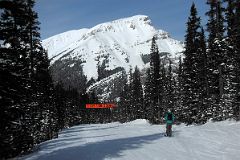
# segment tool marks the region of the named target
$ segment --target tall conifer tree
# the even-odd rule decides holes
[[[193,123],[196,119],[196,117],[199,111],[198,100],[198,90],[197,86],[198,82],[197,76],[198,58],[199,58],[197,54],[198,50],[198,38],[200,26],[200,19],[197,15],[197,11],[194,2],[191,7],[190,13],[190,17],[188,18],[187,27],[187,32],[185,38],[185,42],[186,44],[184,54],[185,56],[183,66],[184,77],[183,75],[184,85],[183,84],[184,97],[183,102],[184,108],[185,120],[184,121],[188,123]]]
[[[143,89],[142,87],[140,71],[136,65],[133,75],[132,88],[133,90],[133,100],[132,98],[134,110],[134,115],[135,119],[138,119],[143,118]]]
[[[152,39],[152,43],[150,51],[150,73],[151,77],[150,81],[151,95],[151,104],[150,104],[153,109],[153,113],[154,113],[153,117],[152,122],[155,123],[159,122],[160,115],[162,112],[162,106],[160,106],[160,94],[159,90],[160,78],[160,59],[158,47],[156,43],[156,37],[153,37]]]
[[[225,31],[223,23],[224,21],[222,4],[221,0],[215,1],[210,1],[210,0],[206,3],[210,6],[210,8],[209,12],[205,13],[209,16],[209,19],[207,25],[207,29],[209,33],[208,42],[208,49],[207,53],[208,61],[208,67],[209,95],[209,100],[211,103],[211,111],[215,120],[221,120],[223,117],[222,112],[223,114],[225,104],[224,99],[225,90],[224,89],[225,83],[224,85],[225,74],[224,74],[226,66],[227,60],[226,62],[227,58],[226,45],[224,39],[224,31]]]
[[[234,70],[234,77],[235,77],[233,81],[235,85],[234,88],[234,96],[233,107],[233,111],[234,117],[238,120],[240,120],[240,84],[240,17],[240,0],[236,0],[235,4],[234,5],[236,9],[236,13],[235,14],[233,32],[234,32],[234,36],[233,38],[235,51],[234,54],[234,63],[235,61]]]

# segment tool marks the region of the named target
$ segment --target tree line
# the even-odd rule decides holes
[[[163,118],[165,112],[169,109],[176,109],[176,106],[179,106],[180,92],[177,74],[178,70],[173,67],[172,60],[169,58],[165,59],[161,59],[159,53],[158,47],[156,43],[156,37],[153,37],[150,52],[150,67],[145,70],[141,72],[137,66],[136,66],[133,71],[132,67],[127,75],[126,72],[122,72],[123,74],[122,78],[126,79],[125,80],[125,84],[122,88],[122,92],[120,94],[120,98],[118,102],[118,109],[114,112],[117,112],[117,118],[120,122],[124,122],[131,121],[137,119],[148,119],[151,123],[158,124],[164,122]]]
[[[210,9],[206,14],[208,17],[208,21],[206,27],[209,36],[206,39],[201,23],[201,19],[197,14],[197,10],[194,4],[192,5],[187,24],[187,30],[185,38],[185,43],[186,43],[184,55],[185,57],[183,63],[183,72],[182,76],[183,80],[183,100],[182,104],[185,110],[185,117],[183,121],[189,123],[202,123],[211,118],[214,120],[223,120],[229,118],[239,119],[240,108],[239,107],[240,102],[239,95],[240,83],[239,78],[240,60],[239,62],[240,54],[239,42],[240,40],[240,20],[239,16],[240,2],[239,0],[225,0],[224,2],[220,0],[215,1],[209,0],[207,3]]]
[[[38,144],[44,141],[57,137],[60,130],[82,123],[91,123],[95,122],[98,114],[107,117],[109,110],[99,113],[95,110],[85,110],[85,103],[93,103],[98,101],[95,93],[86,93],[86,81],[82,82],[84,84],[80,93],[78,88],[73,88],[70,83],[68,89],[60,79],[54,86],[50,72],[50,63],[48,59],[47,51],[43,49],[40,39],[39,25],[37,13],[33,9],[35,2],[34,0],[0,0],[0,7],[0,57],[0,117],[1,121],[0,126],[0,159],[4,159],[14,157],[20,154],[30,152]]]

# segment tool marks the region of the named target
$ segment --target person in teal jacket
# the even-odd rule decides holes
[[[172,135],[172,125],[174,121],[175,117],[173,113],[172,114],[171,110],[167,110],[169,111],[165,114],[166,128],[166,136],[167,136],[171,137]]]

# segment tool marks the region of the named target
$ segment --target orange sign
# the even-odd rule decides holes
[[[115,104],[86,104],[86,108],[115,108],[116,107]]]

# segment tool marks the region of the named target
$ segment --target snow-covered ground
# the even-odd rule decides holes
[[[240,160],[240,122],[228,121],[214,123],[210,122],[201,126],[184,126],[186,125],[173,126],[173,137],[164,137],[165,125],[151,125],[145,120],[137,120],[132,122],[123,124],[117,123],[102,124],[80,125],[65,130],[60,133],[59,138],[42,143],[37,151],[20,159],[23,160],[102,160],[108,160],[112,159],[117,160],[194,160]]]

